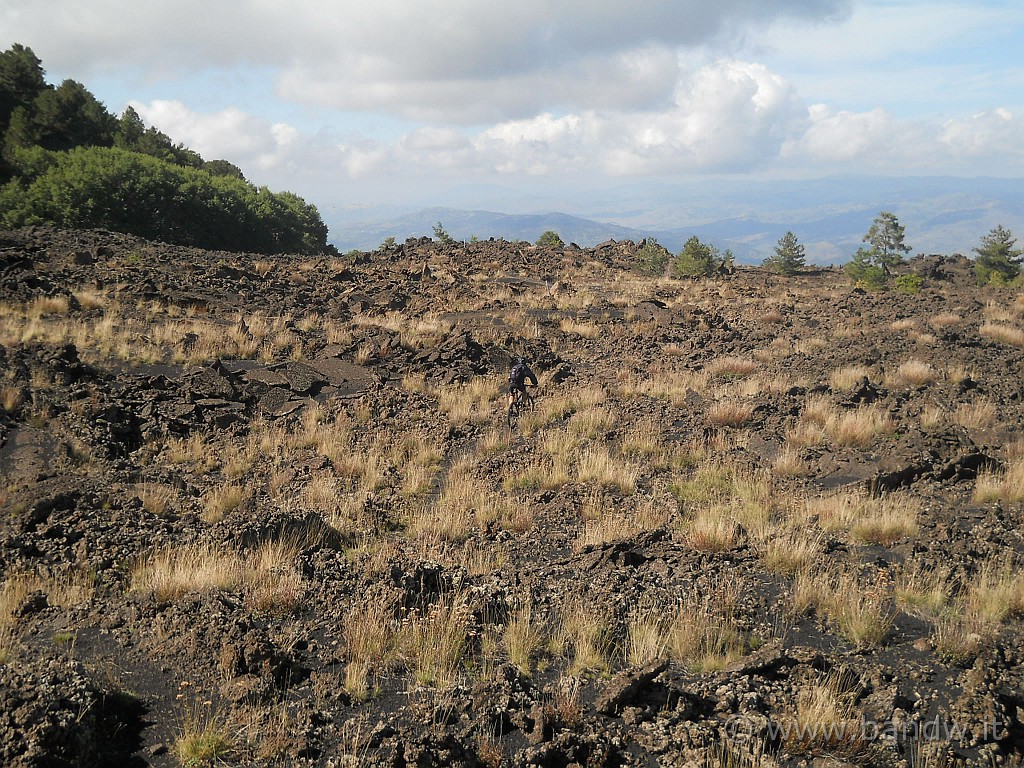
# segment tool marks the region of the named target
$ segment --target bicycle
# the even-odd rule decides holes
[[[523,410],[527,407],[532,411],[534,409],[535,401],[533,397],[523,389],[513,389],[509,394],[507,417],[508,425],[510,433],[514,432],[520,416]]]

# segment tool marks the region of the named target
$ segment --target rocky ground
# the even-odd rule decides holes
[[[924,278],[919,293],[864,293],[832,269],[785,279],[754,268],[699,282],[653,278],[634,273],[635,243],[547,251],[524,243],[411,241],[370,253],[307,259],[196,251],[109,233],[32,229],[0,234],[0,764],[5,766],[350,765],[580,766],[1019,765],[1024,744],[1024,578],[1020,571],[1024,462],[1021,374],[1024,300],[1013,288],[979,289],[962,257],[917,257],[905,269]],[[510,358],[525,354],[542,379],[535,407],[509,432],[502,395]]]

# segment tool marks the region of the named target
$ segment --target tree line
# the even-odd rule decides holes
[[[316,207],[291,192],[277,192],[250,184],[236,165],[224,160],[208,160],[152,127],[148,127],[130,106],[119,117],[112,114],[80,83],[67,79],[58,86],[47,84],[42,64],[30,48],[17,44],[0,53],[0,229],[32,225],[111,229],[171,243],[214,249],[271,253],[317,253],[327,249],[327,230]]]
[[[904,260],[904,256],[912,250],[905,240],[905,229],[893,213],[883,211],[874,220],[862,241],[867,244],[859,248],[844,268],[845,273],[856,284],[873,289],[885,288],[891,283],[899,290],[914,292],[920,287],[920,277],[915,275],[895,275],[894,271]],[[638,250],[635,267],[642,273],[654,276],[669,274],[674,277],[704,277],[732,270],[732,252],[723,252],[694,236],[688,239],[679,253],[674,256],[654,240],[643,241]],[[1015,248],[1016,240],[1011,231],[999,225],[986,234],[975,248],[974,272],[980,284],[1008,284],[1019,278],[1024,257],[1024,249]],[[779,239],[772,254],[762,261],[762,265],[782,275],[796,275],[807,268],[805,248],[790,230]]]

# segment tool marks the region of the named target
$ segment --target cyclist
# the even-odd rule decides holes
[[[519,357],[515,359],[509,374],[509,389],[508,400],[510,408],[516,399],[518,393],[522,395],[526,395],[525,384],[528,379],[534,387],[538,386],[538,381],[536,375],[529,367],[524,357]]]

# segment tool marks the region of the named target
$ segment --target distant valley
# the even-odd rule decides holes
[[[733,252],[740,262],[757,263],[770,255],[780,236],[791,229],[806,247],[810,262],[825,264],[846,262],[859,246],[875,215],[884,209],[898,215],[914,253],[969,253],[983,235],[1000,223],[1024,239],[1024,179],[931,177],[900,178],[858,177],[802,181],[762,182],[715,180],[677,184],[638,184],[560,194],[488,186],[447,190],[442,195],[444,207],[414,200],[402,205],[336,209],[324,214],[333,242],[340,250],[373,250],[390,236],[401,242],[410,237],[431,236],[438,222],[456,240],[495,239],[535,241],[544,230],[556,230],[565,242],[587,247],[609,240],[654,238],[675,253],[691,235]]]

